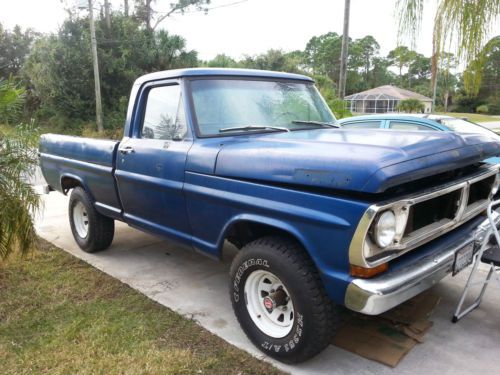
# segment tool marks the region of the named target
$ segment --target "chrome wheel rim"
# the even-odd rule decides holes
[[[77,202],[73,209],[73,221],[75,229],[79,237],[86,238],[88,234],[89,221],[87,212],[82,202]]]
[[[282,338],[289,334],[292,330],[295,317],[294,307],[292,299],[285,286],[279,278],[270,272],[263,270],[256,270],[249,275],[245,283],[245,299],[247,310],[252,320],[258,328],[265,334],[274,338]]]

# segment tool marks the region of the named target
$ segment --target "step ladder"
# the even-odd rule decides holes
[[[500,199],[490,203],[487,209],[487,216],[489,224],[485,235],[481,242],[480,248],[475,255],[472,269],[460,299],[454,315],[451,322],[455,323],[480,305],[484,294],[493,277],[500,288],[500,276],[498,272],[500,269],[500,235],[496,225],[494,215],[498,216],[492,208],[500,205]],[[471,287],[478,284],[482,286],[480,293],[474,302],[467,307],[463,306],[466,297]],[[486,277],[483,281],[479,281],[473,282],[474,277],[480,263],[484,263],[489,265],[489,270]]]

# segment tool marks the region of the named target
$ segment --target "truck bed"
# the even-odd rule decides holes
[[[121,206],[118,196],[114,174],[117,152],[119,141],[97,139],[51,134],[44,134],[40,140],[40,165],[48,185],[55,190],[66,193],[67,189],[79,184],[83,186],[95,203],[96,209],[105,215],[117,218],[121,218]]]

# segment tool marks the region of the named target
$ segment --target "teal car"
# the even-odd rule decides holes
[[[443,131],[463,133],[474,133],[487,135],[500,140],[500,136],[494,132],[480,125],[467,120],[467,119],[442,115],[424,114],[381,114],[379,115],[372,115],[358,116],[342,119],[338,121],[343,128],[360,129],[387,129],[403,131]],[[490,164],[500,164],[500,157],[494,157],[484,160]]]

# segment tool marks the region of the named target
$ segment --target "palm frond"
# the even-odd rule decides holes
[[[445,50],[455,50],[459,61],[467,67],[467,72],[464,76],[466,91],[470,94],[477,94],[481,81],[481,72],[485,61],[480,57],[492,29],[500,15],[500,0],[436,0],[438,4],[434,27],[433,44],[434,53],[433,70],[437,69],[439,57]],[[420,30],[422,19],[424,0],[397,0],[396,13],[398,24],[399,37],[406,37],[414,40]]]
[[[475,96],[478,92],[481,84],[481,74],[484,63],[484,48],[493,26],[498,19],[500,12],[500,0],[442,0],[443,6],[438,10],[447,21],[447,26],[442,28],[443,41],[450,43],[456,42],[457,55],[467,68],[464,77],[465,90],[469,93]]]
[[[398,45],[403,45],[406,40],[410,41],[410,46],[414,47],[416,43],[416,39],[421,27],[422,23],[424,0],[397,0],[396,5],[396,10],[395,10],[398,23]]]
[[[30,174],[35,170],[37,164],[36,145],[36,129],[31,125],[22,125],[17,127],[13,133],[6,136],[0,133],[0,259],[4,259],[14,252],[19,252],[23,255],[27,254],[33,248],[36,241],[36,235],[33,223],[33,216],[40,207],[40,198],[29,183]]]

